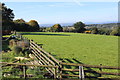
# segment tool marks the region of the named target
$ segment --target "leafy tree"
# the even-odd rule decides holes
[[[16,19],[18,20],[14,20],[14,23],[25,23],[25,20],[21,19]]]
[[[37,31],[41,28],[40,27],[37,21],[33,20],[30,20],[27,24],[31,26],[31,31]]]
[[[51,29],[52,32],[62,32],[63,30],[63,29],[60,24],[56,24],[52,26]]]
[[[4,3],[2,3],[2,10],[1,8],[2,12],[2,27],[3,25],[2,30],[12,30],[12,28],[13,22],[12,22],[14,18],[14,14],[12,9],[11,11],[11,9],[6,7]]]
[[[80,21],[81,22],[76,22],[74,25],[74,27],[76,31],[76,32],[81,33],[83,33],[86,29],[85,28],[85,24]]]
[[[91,34],[98,34],[98,30],[97,27],[93,27],[95,28],[92,28]]]
[[[13,30],[20,31],[30,31],[31,30],[29,25],[27,24],[26,23],[23,19],[16,19],[18,20],[14,20],[14,23]]]

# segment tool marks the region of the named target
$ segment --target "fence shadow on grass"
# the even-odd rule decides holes
[[[41,47],[44,45],[42,44],[36,44]]]
[[[58,33],[55,34],[51,33],[53,34],[43,33],[20,33],[23,35],[43,35],[56,36],[69,36],[71,35],[63,34],[56,34]]]
[[[90,71],[94,71],[95,73],[96,74],[92,73],[94,76],[92,77],[100,77],[100,74],[98,73],[94,70],[89,67],[86,67],[84,68]],[[84,64],[82,62],[78,61],[78,60],[73,58],[74,61],[79,64]]]
[[[81,62],[76,59],[72,58],[73,59],[69,59],[65,58],[65,59],[60,58],[59,60],[62,60],[60,61],[68,63],[72,63],[85,64]],[[100,77],[100,74],[96,72],[96,71],[89,67],[84,67],[85,70],[94,71],[96,73],[92,73],[90,74],[94,77]],[[64,68],[71,69],[75,68],[73,69],[79,69],[79,67],[78,66],[74,66],[64,65]],[[70,72],[70,73],[75,75],[79,75],[79,73],[77,72]],[[63,73],[68,74],[65,70]],[[86,73],[85,75],[87,75]]]

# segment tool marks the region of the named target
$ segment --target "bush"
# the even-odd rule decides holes
[[[118,31],[117,30],[113,30],[110,34],[110,35],[114,35],[117,36],[118,35]]]
[[[27,48],[22,51],[22,52],[24,56],[29,57],[29,55],[31,51],[31,50]]]
[[[22,52],[22,48],[18,46],[14,46],[13,49],[13,50],[16,54],[20,54],[18,53]]]
[[[107,28],[99,28],[98,33],[98,34],[105,35],[111,35],[109,34],[113,31],[111,29]]]
[[[79,33],[83,33],[86,29],[85,28],[85,24],[80,21],[81,22],[76,22],[74,25],[75,31]]]
[[[91,34],[97,34],[98,33],[98,29],[95,27],[94,27],[91,32]]]
[[[63,32],[63,29],[60,24],[56,24],[52,26],[51,29],[52,32]]]

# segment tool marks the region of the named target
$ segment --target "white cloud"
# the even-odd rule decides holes
[[[43,5],[43,6],[56,7],[69,7],[76,6],[76,4],[79,6],[85,6],[86,4],[81,3],[83,2],[79,2],[73,1],[75,2],[69,2],[65,3],[67,2],[62,2],[54,3],[47,5]]]
[[[72,0],[80,6],[84,6],[84,4],[83,4],[78,0]]]

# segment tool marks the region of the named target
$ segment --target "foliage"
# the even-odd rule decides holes
[[[2,27],[3,25],[2,30],[12,30],[12,29],[13,21],[12,23],[14,16],[14,14],[12,9],[8,8],[7,9],[7,5],[6,7],[4,3],[2,3],[2,9],[1,8],[0,10],[2,10],[2,25]]]
[[[38,22],[34,20],[30,20],[27,24],[31,26],[31,31],[38,31],[40,27],[39,26]]]
[[[9,50],[9,46],[7,45],[9,45],[9,41],[2,41],[2,50],[5,51],[5,50]]]
[[[18,20],[14,20],[14,23],[13,30],[20,31],[30,31],[31,29],[30,30],[31,27],[27,24],[26,24],[25,20],[21,19],[16,19]]]
[[[120,27],[118,26],[117,28],[113,29],[111,33],[109,34],[111,35],[120,36]]]
[[[106,35],[110,35],[111,31],[111,29],[107,28],[98,28],[98,34]]]
[[[13,49],[14,53],[19,54],[21,51],[22,53],[22,48],[19,46],[14,46]]]
[[[51,32],[51,28],[49,27],[44,30],[46,32]]]
[[[41,27],[39,31],[42,32],[46,32],[47,27],[46,29],[46,27]]]
[[[52,32],[62,32],[63,30],[63,29],[60,24],[56,24],[52,26],[51,29]]]
[[[93,28],[92,29],[91,34],[97,34],[98,33],[98,29],[95,27]]]
[[[85,24],[81,22],[76,22],[74,25],[74,27],[76,31],[76,32],[81,33],[83,33],[86,29],[85,28]]]
[[[14,25],[13,29],[17,31],[28,31],[26,32],[31,31],[38,31],[39,29],[39,24],[36,22],[38,21],[32,20],[28,22],[24,21],[26,20],[20,19],[16,19],[18,20],[14,20]]]
[[[25,20],[21,19],[16,19],[18,20],[14,20],[14,23],[25,23]]]

